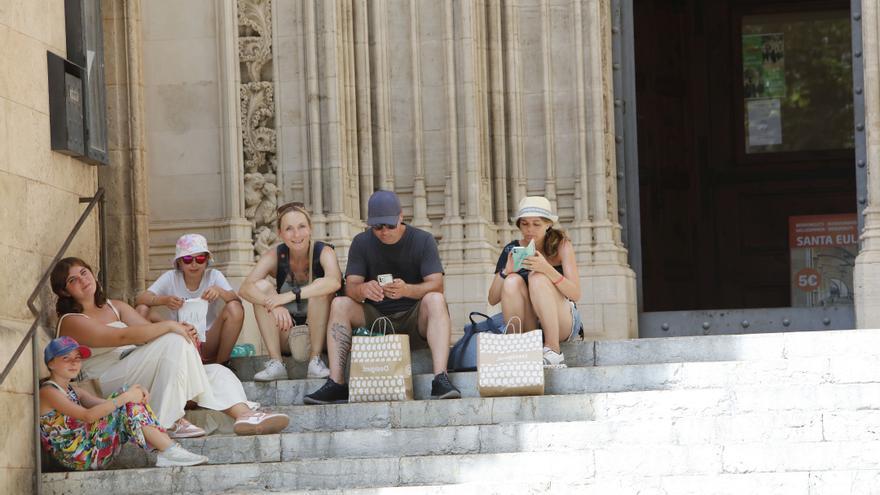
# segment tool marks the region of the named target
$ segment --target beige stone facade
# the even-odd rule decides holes
[[[188,231],[207,235],[219,267],[237,287],[252,266],[256,250],[272,242],[271,212],[278,203],[300,200],[314,211],[315,235],[336,244],[344,266],[350,239],[364,227],[367,197],[377,188],[395,189],[401,197],[407,221],[436,235],[447,275],[446,293],[457,329],[469,310],[483,310],[498,250],[516,233],[509,219],[523,195],[545,195],[552,201],[576,246],[583,294],[580,305],[588,338],[615,339],[637,337],[636,281],[621,240],[618,218],[612,78],[610,0],[337,0],[103,0],[110,167],[95,167],[50,150],[46,50],[65,55],[64,1],[4,0],[0,2],[0,208],[0,285],[0,365],[7,361],[33,319],[24,302],[83,209],[78,198],[91,196],[100,184],[107,192],[109,294],[128,300],[170,266],[176,237]],[[856,267],[856,314],[859,328],[880,325],[880,232],[879,194],[880,130],[880,19],[875,2],[864,2],[869,188],[863,246]],[[28,492],[33,471],[31,352],[27,350],[0,389],[0,493]],[[97,217],[93,215],[68,251],[98,265]],[[51,315],[53,299],[45,289],[37,302],[44,315]],[[241,340],[260,344],[251,321]]]
[[[85,206],[78,199],[94,195],[98,185],[97,168],[50,150],[50,137],[47,62],[47,50],[62,56],[66,54],[63,0],[36,2],[29,0],[7,0],[0,3],[0,60],[4,61],[0,75],[0,233],[0,284],[3,296],[0,300],[0,362],[4,367],[34,320],[25,303]],[[0,390],[0,493],[27,493],[31,490],[34,462],[33,424],[33,366],[31,349],[28,345]],[[70,252],[79,254],[89,262],[96,263],[98,238],[97,217],[92,215],[70,248]],[[54,301],[48,290],[43,290],[35,302],[44,316],[53,313]]]
[[[584,294],[580,303],[590,337],[621,338],[636,336],[635,278],[627,264],[616,216],[616,192],[611,94],[610,5],[608,1],[437,2],[396,0],[336,2],[241,0],[234,3],[205,0],[187,3],[185,17],[199,19],[186,28],[179,25],[179,13],[161,1],[143,3],[145,108],[150,229],[150,279],[167,269],[175,237],[189,230],[204,232],[217,250],[221,268],[238,281],[246,272],[253,241],[258,253],[272,242],[271,212],[278,203],[299,199],[314,211],[315,235],[336,244],[344,267],[349,240],[364,227],[366,199],[378,187],[393,189],[401,196],[406,220],[436,235],[447,274],[446,292],[457,328],[469,310],[483,310],[497,252],[515,233],[510,221],[521,196],[545,195],[552,201],[577,248]],[[230,95],[237,95],[239,105],[230,105]],[[258,341],[252,331],[244,339]]]

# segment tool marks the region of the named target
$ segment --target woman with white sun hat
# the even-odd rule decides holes
[[[504,247],[496,265],[495,274],[488,295],[488,302],[493,305],[501,303],[504,321],[508,321],[515,316],[520,319],[524,331],[542,328],[544,341],[544,366],[549,367],[564,367],[564,357],[560,348],[560,341],[570,341],[578,337],[582,332],[581,318],[575,303],[582,296],[576,258],[572,243],[564,231],[554,226],[559,217],[553,213],[551,203],[544,197],[530,196],[520,200],[517,215],[512,219],[521,232],[522,237],[509,243]],[[535,253],[523,260],[521,269],[515,272],[513,252],[515,247],[526,247],[534,241]]]

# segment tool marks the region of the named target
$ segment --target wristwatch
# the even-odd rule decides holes
[[[297,286],[294,286],[292,290],[295,296],[295,301],[298,303],[302,302],[301,301],[301,287]]]

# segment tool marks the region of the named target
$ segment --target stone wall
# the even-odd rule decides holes
[[[407,222],[431,231],[438,239],[447,275],[446,292],[457,329],[468,311],[483,308],[499,248],[517,233],[509,220],[523,195],[545,195],[552,201],[577,248],[583,296],[579,302],[589,336],[604,339],[636,336],[635,275],[627,265],[618,225],[611,85],[611,16],[609,0],[429,1],[194,0],[182,6],[168,0],[142,3],[147,166],[150,228],[148,282],[168,268],[175,237],[190,230],[206,233],[222,270],[239,282],[257,254],[274,240],[270,212],[281,201],[302,200],[313,212],[314,236],[334,242],[344,267],[351,238],[363,229],[367,198],[378,187],[393,189],[401,195]]]
[[[93,195],[97,186],[97,168],[50,150],[47,51],[66,56],[64,1],[3,0],[0,4],[0,60],[4,61],[0,75],[0,233],[0,288],[0,366],[5,366],[33,320],[26,304],[28,297],[85,206],[79,203],[79,198]],[[0,389],[0,493],[27,493],[31,490],[33,462],[32,352],[28,346]],[[69,249],[69,253],[78,255],[97,266],[97,216],[93,214]],[[54,299],[46,288],[36,301],[44,316],[53,315]]]
[[[518,233],[509,220],[524,195],[546,195],[558,210],[561,225],[570,232],[578,253],[583,296],[579,302],[591,338],[635,337],[636,301],[634,273],[627,265],[616,212],[616,177],[611,90],[611,6],[605,0],[437,1],[381,0],[314,1],[274,0],[277,81],[279,182],[285,200],[303,200],[316,214],[316,233],[336,243],[343,266],[351,237],[363,228],[368,196],[377,188],[393,189],[401,196],[406,220],[435,234],[447,272],[446,293],[457,328],[468,311],[483,308],[495,261],[501,246]]]

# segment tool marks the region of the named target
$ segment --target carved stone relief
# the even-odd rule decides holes
[[[242,126],[242,141],[244,156],[244,179],[245,217],[252,223],[254,247],[257,255],[265,251],[276,239],[273,223],[280,193],[277,181],[277,152],[274,91],[272,72],[272,57],[271,0],[238,0],[239,49],[238,53],[241,69],[240,99]]]

